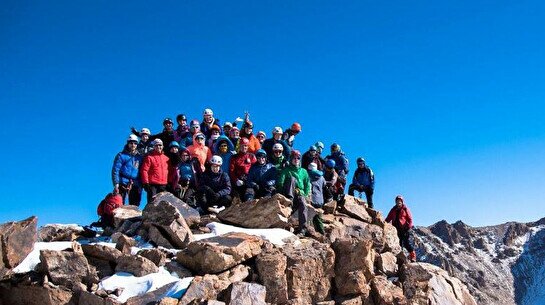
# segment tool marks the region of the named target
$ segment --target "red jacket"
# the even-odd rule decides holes
[[[404,203],[398,209],[397,205],[392,208],[388,214],[387,218],[385,220],[386,222],[390,222],[399,230],[407,230],[413,228],[413,222],[411,213],[408,207]]]
[[[168,180],[168,162],[169,158],[162,153],[158,153],[153,151],[144,158],[140,171],[141,176],[142,184],[151,184],[166,185]]]
[[[252,164],[256,162],[257,160],[254,154],[250,153],[240,154],[242,153],[237,153],[231,157],[230,162],[229,172],[232,183],[235,183],[237,179],[245,180],[248,173]]]

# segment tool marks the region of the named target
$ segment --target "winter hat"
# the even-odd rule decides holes
[[[311,162],[308,167],[308,169],[312,171],[316,171],[318,168],[316,163],[312,162]]]

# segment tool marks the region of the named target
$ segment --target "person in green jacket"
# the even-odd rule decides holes
[[[307,229],[306,225],[308,216],[308,210],[306,204],[306,199],[309,195],[311,190],[311,183],[306,169],[301,168],[301,153],[297,150],[292,150],[290,157],[290,161],[289,165],[283,168],[279,169],[279,172],[277,182],[277,189],[286,197],[293,200],[293,210],[297,210],[298,214],[299,226],[296,233],[303,235],[307,234]]]

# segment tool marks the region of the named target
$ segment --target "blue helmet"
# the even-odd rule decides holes
[[[174,141],[173,141],[169,144],[169,148],[175,147],[180,148],[180,146],[178,142]]]
[[[329,158],[326,162],[326,167],[330,168],[334,168],[336,164],[336,162],[334,160],[330,159]]]
[[[315,145],[311,145],[309,149],[309,151],[317,151],[317,147]]]
[[[265,156],[267,155],[265,150],[261,149],[257,150],[255,154],[257,156],[255,157],[260,156]]]

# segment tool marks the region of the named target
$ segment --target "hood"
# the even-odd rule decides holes
[[[235,148],[232,142],[228,137],[224,135],[220,135],[214,144],[213,149],[213,153],[215,154],[219,154],[219,146],[220,142],[225,141],[227,142],[228,147],[228,151],[232,151],[236,149]]]
[[[201,147],[205,146],[204,142],[203,144],[199,144],[196,140],[196,136],[200,134],[205,135],[200,131],[196,133],[192,136],[193,144],[196,147]],[[205,138],[206,140],[206,137]]]

